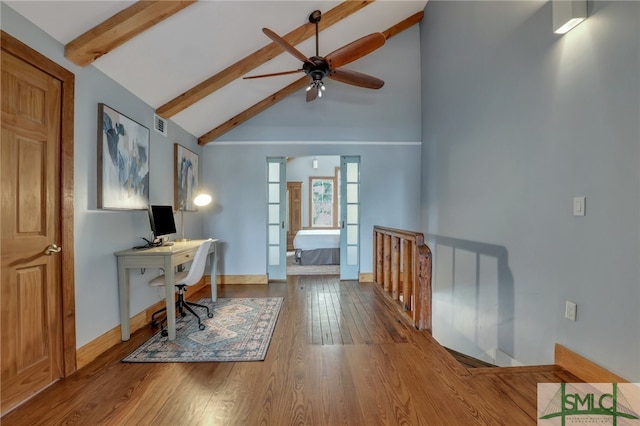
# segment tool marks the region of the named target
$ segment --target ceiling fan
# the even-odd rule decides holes
[[[306,101],[310,102],[321,96],[325,88],[322,78],[327,77],[340,82],[356,86],[373,89],[379,89],[384,85],[384,81],[375,77],[359,72],[338,68],[364,56],[384,45],[386,38],[382,33],[373,33],[356,40],[324,56],[319,56],[318,31],[318,23],[321,19],[321,12],[317,10],[310,14],[309,21],[315,25],[316,37],[316,55],[308,58],[280,36],[268,28],[263,28],[263,33],[284,50],[303,62],[302,68],[296,70],[243,77],[247,79],[269,77],[304,72],[311,80],[306,92]]]

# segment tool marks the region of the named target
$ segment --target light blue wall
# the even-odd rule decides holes
[[[212,143],[204,148],[203,163],[208,165],[203,171],[203,184],[211,189],[215,200],[212,206],[206,210],[205,233],[221,239],[219,273],[229,275],[266,275],[266,158],[270,156],[361,155],[361,272],[372,272],[372,231],[375,224],[407,229],[417,229],[419,224],[420,160],[420,143],[365,144],[335,143],[316,144],[303,142],[289,143],[247,143],[237,142],[228,144]]]
[[[156,204],[173,204],[173,143],[178,142],[196,152],[202,151],[194,137],[171,122],[168,127],[169,135],[165,137],[153,130],[153,109],[92,66],[80,68],[64,58],[64,47],[2,2],[1,7],[1,25],[3,30],[75,74],[74,181],[75,291],[77,346],[80,347],[119,325],[119,317],[116,260],[113,252],[144,243],[139,237],[150,237],[150,229],[147,211],[109,211],[97,209],[97,145],[98,103],[104,103],[150,129],[150,202]],[[131,271],[131,313],[136,314],[164,297],[155,290],[151,290],[145,283],[159,271],[148,271],[142,276],[139,271]],[[185,235],[199,235],[202,227],[202,214],[186,213]]]
[[[434,256],[434,335],[444,344],[474,355],[491,354],[496,348],[524,364],[552,363],[554,343],[558,342],[632,381],[640,380],[640,2],[589,1],[589,18],[563,37],[552,34],[551,2],[510,1],[455,2],[429,1],[421,27],[423,132],[422,177],[423,229],[430,234]],[[572,216],[573,196],[586,196],[586,217]],[[564,319],[565,300],[577,303],[577,322]]]

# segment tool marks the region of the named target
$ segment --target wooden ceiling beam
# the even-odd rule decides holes
[[[167,119],[179,113],[219,89],[242,76],[283,52],[282,48],[272,41],[271,43],[256,51],[202,82],[156,109],[156,114]],[[348,0],[322,14],[322,18],[318,25],[319,31],[327,28],[356,12],[375,0]],[[315,25],[308,22],[281,37],[294,46],[315,35]]]
[[[309,85],[309,77],[305,76],[299,79],[282,89],[240,113],[198,138],[198,144],[202,146],[224,134],[280,101],[299,90]]]
[[[386,40],[387,39],[391,38],[418,23],[422,20],[424,13],[423,11],[420,11],[401,21],[381,33],[385,36]]]
[[[65,57],[77,65],[84,67],[146,30],[192,4],[197,0],[164,1],[160,0],[140,1],[125,9],[68,43],[65,47]]]
[[[305,76],[294,82],[235,116],[198,138],[198,144],[203,146],[224,134],[280,101],[299,90],[305,87],[309,84],[309,78]],[[420,11],[403,20],[382,32],[387,40],[390,38],[420,22],[423,18],[424,12]]]

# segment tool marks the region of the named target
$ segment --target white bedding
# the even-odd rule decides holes
[[[302,230],[298,231],[293,241],[294,248],[297,250],[310,250],[324,248],[340,248],[340,229],[332,229],[330,230]]]

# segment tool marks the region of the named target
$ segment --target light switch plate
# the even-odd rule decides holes
[[[576,321],[577,305],[574,303],[570,301],[566,301],[565,310],[565,318],[569,320]]]
[[[582,196],[578,196],[580,197],[574,197],[573,200],[573,216],[585,216],[585,209],[586,197]]]

